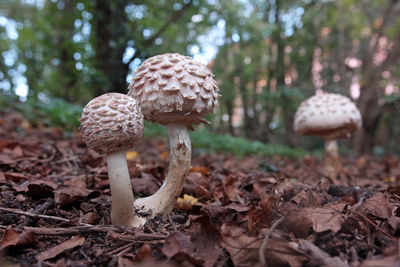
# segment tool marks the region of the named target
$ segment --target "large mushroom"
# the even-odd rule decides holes
[[[115,93],[107,93],[93,99],[85,106],[80,120],[81,122],[80,130],[87,145],[94,150],[102,154],[106,154],[107,158],[108,173],[112,197],[111,220],[112,224],[121,225],[138,226],[142,224],[144,220],[134,214],[133,197],[131,182],[126,160],[126,150],[132,148],[141,137],[143,132],[143,116],[139,107],[135,99],[123,94]]]
[[[166,214],[172,210],[181,192],[189,170],[191,161],[191,142],[187,129],[193,129],[193,124],[208,123],[203,117],[212,111],[218,104],[218,88],[211,72],[207,67],[195,61],[189,57],[171,53],[154,56],[144,61],[135,73],[129,88],[128,95],[138,100],[146,120],[168,126],[170,149],[170,159],[168,173],[161,188],[151,196],[135,200],[135,208],[145,213],[150,211],[149,219],[157,214]]]
[[[360,112],[354,103],[348,98],[339,94],[324,93],[320,95],[315,95],[301,103],[294,117],[294,130],[299,133],[305,135],[312,135],[321,137],[325,139],[325,156],[324,175],[335,181],[338,172],[341,168],[337,145],[337,139],[342,138],[349,138],[353,132],[360,128],[362,121]]]

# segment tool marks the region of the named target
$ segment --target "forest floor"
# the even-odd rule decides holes
[[[344,168],[334,185],[321,177],[321,159],[310,155],[300,159],[248,156],[240,158],[223,153],[205,154],[194,151],[191,169],[180,200],[172,213],[165,218],[157,217],[141,228],[110,226],[111,200],[104,157],[86,147],[79,135],[65,136],[60,128],[32,127],[17,114],[0,115],[0,266],[254,266],[400,266],[400,159],[389,156],[380,158],[365,156],[355,159],[343,159]],[[135,193],[140,196],[152,194],[161,184],[168,167],[168,151],[167,140],[144,139],[127,157]]]

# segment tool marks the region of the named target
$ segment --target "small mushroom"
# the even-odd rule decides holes
[[[191,142],[187,129],[193,129],[193,124],[210,123],[202,117],[212,111],[218,104],[219,90],[211,72],[207,67],[193,60],[192,58],[175,53],[158,55],[145,60],[135,73],[127,93],[138,101],[146,120],[168,126],[170,149],[170,159],[168,173],[161,188],[151,196],[136,200],[134,204],[136,209],[149,214],[148,219],[158,214],[165,214],[170,212],[173,208],[185,182],[190,167],[191,157]]]
[[[108,173],[112,197],[111,220],[113,225],[121,225],[138,226],[142,224],[144,220],[134,214],[133,195],[126,159],[126,150],[131,149],[141,137],[143,132],[143,116],[136,100],[126,95],[115,93],[107,93],[93,99],[84,107],[80,122],[80,130],[87,145],[94,150],[102,154],[107,154],[107,159]]]
[[[326,94],[316,95],[302,102],[295,115],[294,120],[294,130],[299,133],[305,135],[312,135],[321,137],[325,139],[325,156],[324,175],[335,181],[338,172],[341,168],[337,145],[337,139],[342,138],[349,138],[353,132],[360,128],[362,121],[360,112],[354,103],[348,98],[339,94],[324,93]]]

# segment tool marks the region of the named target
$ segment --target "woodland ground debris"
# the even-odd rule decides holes
[[[134,264],[145,266],[256,266],[263,262],[271,266],[391,266],[399,264],[398,251],[400,232],[400,160],[392,155],[380,158],[368,156],[343,161],[344,167],[335,185],[320,181],[321,158],[310,156],[299,159],[247,156],[240,158],[224,153],[202,154],[195,151],[187,181],[183,188],[182,197],[177,206],[167,218],[157,216],[140,228],[136,228],[110,225],[110,211],[111,199],[105,160],[101,155],[85,146],[80,135],[65,137],[60,128],[32,128],[19,114],[11,113],[0,116],[0,261],[20,266],[32,266],[40,262],[45,266],[126,266]],[[168,149],[164,141],[152,138],[143,140],[130,155],[128,163],[135,194],[141,197],[154,193],[162,183],[168,164]],[[267,164],[275,167],[274,171],[261,167]]]

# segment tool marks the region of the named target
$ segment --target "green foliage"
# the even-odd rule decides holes
[[[280,145],[266,144],[259,141],[252,141],[244,138],[238,137],[234,137],[228,134],[224,135],[218,135],[214,133],[207,131],[202,130],[198,131],[195,131],[190,134],[193,144],[197,148],[201,148],[206,149],[212,151],[223,151],[233,153],[238,156],[251,155],[261,155],[268,156],[279,155],[287,157],[297,157],[304,156],[307,152],[303,149],[293,149],[286,146]]]
[[[299,148],[295,149],[280,145],[265,144],[259,141],[252,141],[244,138],[234,137],[228,134],[224,135],[219,135],[210,131],[210,130],[203,126],[202,129],[197,129],[190,134],[192,145],[197,149],[202,149],[208,152],[227,152],[232,153],[238,156],[251,155],[258,155],[269,156],[278,155],[288,157],[298,157],[303,156],[307,153],[306,150]],[[159,136],[167,137],[168,135],[166,127],[153,123],[145,122],[145,127],[144,136],[148,138],[151,137],[161,137]]]
[[[20,102],[17,96],[13,95],[8,95],[0,93],[0,112],[8,112],[15,110],[21,113],[27,121],[35,125],[42,124],[46,126],[62,126],[65,131],[75,131],[79,125],[79,121],[82,111],[82,107],[78,105],[69,103],[62,99],[58,98],[53,98],[45,101],[41,101],[36,98],[31,97],[25,102]]]

